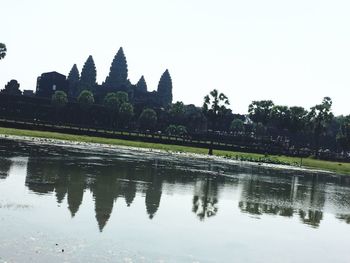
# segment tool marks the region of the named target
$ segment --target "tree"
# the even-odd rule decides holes
[[[94,61],[92,56],[90,55],[86,61],[83,67],[81,74],[80,82],[79,84],[80,90],[82,90],[86,89],[92,91],[93,91],[94,88],[96,84],[96,69]]]
[[[172,98],[173,100],[172,93],[172,80],[169,72],[168,69],[162,74],[162,75],[159,82],[157,92],[162,106],[167,106],[172,103]]]
[[[122,91],[118,91],[117,93],[116,91],[116,95],[121,106],[124,102],[125,103],[129,101],[128,95],[127,93]]]
[[[118,98],[116,94],[117,93],[108,93],[105,97],[103,103],[105,107],[109,109],[110,112],[115,113],[117,112],[120,106],[120,103]]]
[[[6,45],[2,43],[0,43],[0,60],[5,58],[7,51]]]
[[[274,126],[280,129],[285,129],[289,127],[290,119],[290,114],[291,116],[290,110],[287,106],[283,106],[277,105],[272,107],[270,119]]]
[[[87,90],[83,90],[78,97],[78,102],[81,108],[86,111],[87,110],[94,104],[94,97],[91,91]]]
[[[168,126],[165,131],[167,135],[168,135],[172,136],[177,135],[177,126],[172,124]]]
[[[52,104],[55,108],[56,115],[55,117],[57,121],[58,119],[59,111],[63,109],[66,105],[68,103],[67,94],[63,91],[56,91],[52,96],[51,102]]]
[[[80,80],[80,74],[76,64],[74,64],[68,75],[67,79],[69,83],[69,95],[72,97],[76,97],[79,95],[78,92],[78,84]]]
[[[207,119],[204,114],[201,108],[197,107],[194,105],[186,105],[185,108],[184,118],[184,122],[189,130],[194,132],[205,131],[207,128]]]
[[[185,106],[183,102],[182,102],[179,101],[174,104],[172,104],[169,110],[170,117],[171,119],[171,123],[177,124],[178,125],[184,122]]]
[[[137,84],[136,85],[137,90],[141,92],[147,92],[147,86],[144,76],[141,76],[141,77]]]
[[[264,125],[266,125],[271,119],[271,115],[274,104],[271,100],[263,100],[261,101],[254,101],[250,104],[248,109],[249,117],[255,122],[260,122]]]
[[[65,107],[68,102],[67,96],[65,92],[63,91],[56,91],[52,96],[52,97],[51,101],[53,106],[58,109],[63,109],[61,108]]]
[[[124,54],[123,48],[121,47],[118,51],[113,60],[110,68],[110,72],[105,81],[105,86],[116,89],[122,86],[127,84],[128,72],[128,70],[126,58]]]
[[[115,116],[117,113],[121,104],[121,103],[118,98],[116,93],[108,93],[105,97],[103,103],[105,107],[109,110],[110,114],[110,126],[113,127],[114,123]]]
[[[119,91],[115,93],[113,92],[107,94],[104,99],[104,103],[105,107],[109,110],[110,114],[111,126],[113,126],[114,121],[115,117],[118,113],[120,108],[123,103],[127,103],[128,101],[128,94],[124,92]]]
[[[254,123],[253,126],[253,132],[256,134],[254,135],[260,136],[265,135],[266,131],[266,127],[260,122],[256,123]]]
[[[215,89],[210,92],[210,94],[205,96],[204,99],[204,103],[202,108],[204,113],[211,123],[213,129],[217,129],[218,120],[220,116],[224,116],[227,112],[229,110],[225,107],[229,105],[230,105],[228,98],[225,94],[217,92],[219,91]]]
[[[295,107],[290,107],[290,119],[289,126],[288,128],[290,132],[295,133],[305,131],[306,126],[307,122],[308,111],[306,110],[302,107],[294,106]]]
[[[308,120],[309,126],[314,137],[315,149],[316,158],[318,156],[319,144],[320,136],[324,134],[334,117],[333,113],[331,112],[332,102],[331,98],[327,97],[325,97],[322,102],[321,104],[318,104],[311,108],[309,113],[308,116]]]
[[[146,130],[153,130],[157,122],[157,116],[156,112],[152,109],[147,108],[143,110],[139,118],[139,124],[141,129]]]
[[[174,136],[183,136],[187,134],[187,130],[185,126],[181,125],[172,125],[174,124],[170,125],[166,128],[165,133],[166,131],[166,134]]]
[[[11,80],[6,84],[4,89],[1,92],[1,93],[11,95],[22,95],[22,93],[19,88],[20,86],[20,84],[16,81],[18,80]]]
[[[177,128],[177,134],[178,136],[182,136],[187,135],[188,132],[187,131],[186,127],[182,125],[178,125]]]
[[[241,119],[237,119],[237,118],[232,121],[230,126],[230,130],[236,133],[240,132],[244,132],[245,128],[244,127],[244,123]]]
[[[123,127],[127,126],[130,121],[134,115],[134,110],[133,106],[129,103],[125,102],[120,106],[119,113],[120,120],[122,124]]]
[[[342,122],[338,133],[336,137],[337,142],[340,147],[345,151],[349,151],[350,149],[350,115],[348,116],[346,116]]]

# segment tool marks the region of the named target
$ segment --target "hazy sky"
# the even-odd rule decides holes
[[[350,114],[350,0],[178,0],[100,0],[96,1],[78,0],[1,0],[0,24],[1,28],[0,41],[7,45],[8,53],[5,59],[0,61],[0,85],[1,89],[11,79],[17,79],[21,85],[21,89],[35,89],[36,79],[42,72],[55,71],[67,75],[73,64],[77,64],[80,71],[88,55],[92,55],[96,63],[98,83],[102,82],[108,73],[112,59],[121,45],[124,49],[129,67],[129,77],[132,83],[136,83],[141,75],[145,76],[150,91],[156,89],[161,74],[168,68],[173,80],[173,90],[174,100],[201,105],[204,97],[209,91],[215,88],[229,96],[233,112],[246,113],[249,103],[253,100],[271,99],[277,104],[300,105],[308,108],[321,101],[324,96],[330,96],[333,100],[335,114]]]

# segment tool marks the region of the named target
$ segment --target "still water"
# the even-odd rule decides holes
[[[155,152],[105,148],[98,146],[48,145],[21,141],[0,140],[0,262],[226,262],[350,262],[350,177],[292,171],[286,171],[204,158],[196,158]]]

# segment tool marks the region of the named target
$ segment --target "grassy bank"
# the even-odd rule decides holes
[[[75,141],[91,143],[97,143],[113,145],[117,145],[135,147],[156,149],[175,152],[186,152],[200,154],[207,154],[209,149],[184,146],[160,144],[125,140],[104,138],[79,135],[73,135],[60,133],[41,131],[23,130],[19,129],[5,128],[0,127],[0,134],[9,135],[24,136],[37,137],[51,139],[57,139],[69,141]],[[221,156],[232,159],[247,161],[268,163],[292,165],[299,166],[301,161],[301,158],[282,156],[265,156],[261,154],[236,152],[219,150],[214,150],[213,154],[217,156]],[[343,174],[350,174],[350,163],[343,163],[318,160],[311,158],[303,158],[302,163],[304,168],[321,169]]]

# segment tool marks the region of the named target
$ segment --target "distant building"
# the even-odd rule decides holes
[[[20,86],[20,85],[17,80],[13,80],[15,79],[11,80],[6,84],[4,89],[2,90],[1,91],[2,94],[15,95],[22,95],[22,93],[19,88]]]
[[[36,92],[36,96],[40,97],[51,98],[55,91],[63,91],[67,94],[68,92],[69,84],[67,80],[65,75],[59,73],[54,71],[54,72],[43,73],[37,80]]]
[[[23,95],[26,96],[33,97],[35,95],[33,90],[23,90]]]

